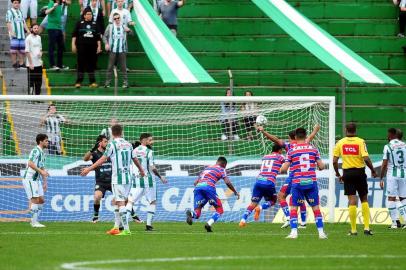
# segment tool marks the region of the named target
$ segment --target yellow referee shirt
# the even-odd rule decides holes
[[[334,149],[334,157],[342,157],[342,169],[357,168],[364,168],[365,166],[364,157],[368,156],[367,148],[364,140],[358,137],[345,137],[337,142]]]

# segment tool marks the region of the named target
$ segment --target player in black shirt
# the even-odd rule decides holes
[[[95,170],[95,176],[96,182],[95,180],[94,203],[94,215],[92,221],[94,223],[98,222],[99,216],[100,202],[102,198],[104,198],[106,191],[112,192],[111,185],[111,178],[112,172],[111,163],[109,159],[108,161],[103,164]],[[91,150],[87,152],[83,158],[84,161],[88,161],[90,160],[94,163],[102,157],[105,150],[108,144],[107,136],[103,135],[98,135],[95,146]]]

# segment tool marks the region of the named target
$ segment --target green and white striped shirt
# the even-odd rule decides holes
[[[383,154],[383,159],[388,161],[388,169],[387,176],[395,177],[400,178],[404,178],[406,181],[406,144],[398,139],[393,139],[384,147]]]
[[[133,156],[138,159],[139,162],[145,173],[145,177],[141,177],[140,178],[138,169],[134,164],[133,169],[133,173],[135,177],[134,181],[133,182],[133,187],[139,187],[143,188],[148,187],[152,187],[156,185],[155,180],[155,178],[151,169],[151,166],[154,166],[154,162],[153,151],[147,147],[142,145],[139,146],[133,150]]]
[[[133,163],[132,158],[133,158],[132,153],[133,148],[131,144],[122,138],[114,138],[108,145],[104,154],[106,156],[110,158],[112,166],[112,184],[117,184],[122,185],[131,184],[131,164]]]
[[[106,34],[107,34],[106,38],[108,38],[108,43],[110,46],[110,51],[113,53],[123,53],[127,52],[127,39],[126,35],[127,35],[124,29],[124,26],[120,24],[120,25],[117,26],[114,22],[114,24],[109,24],[106,30]]]
[[[37,146],[31,150],[29,157],[29,161],[31,161],[39,168],[44,168],[45,166],[45,155],[42,149],[38,146]],[[29,180],[36,181],[40,180],[40,174],[28,166],[28,161],[27,163],[27,168],[24,177],[24,179]]]
[[[12,31],[17,35],[13,38],[20,39],[25,39],[25,31],[24,24],[25,26],[25,21],[23,17],[23,14],[20,9],[16,9],[12,8],[7,11],[6,16],[6,23],[10,23],[12,27]]]
[[[118,8],[117,4],[115,0],[109,0],[111,6],[110,10],[112,10]],[[133,0],[125,0],[123,6],[124,9],[128,9],[128,7],[132,2],[133,4]]]

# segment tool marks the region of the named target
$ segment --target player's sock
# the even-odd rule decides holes
[[[119,211],[119,207],[116,205],[114,210],[115,222],[114,226],[115,228],[119,228],[121,224],[121,220]]]
[[[403,199],[401,202],[402,206],[401,206],[398,208],[399,210],[400,215],[403,217],[404,221],[406,221],[406,199]]]
[[[354,233],[357,231],[356,226],[356,221],[357,209],[355,205],[350,205],[349,208],[349,215],[351,227],[351,232]]]
[[[222,214],[220,214],[216,212],[217,213],[214,213],[207,223],[208,223],[209,226],[213,226],[211,225],[213,224],[218,220],[221,215]]]
[[[267,201],[268,202],[264,202],[261,206],[262,209],[265,210],[271,207],[271,202]]]
[[[192,212],[192,218],[196,219],[200,219],[199,218],[201,214],[201,209],[198,208],[196,209]]]
[[[290,211],[290,226],[293,232],[294,228],[295,229],[297,230],[298,224],[298,216],[297,211],[298,210],[294,209]]]
[[[38,223],[38,211],[39,205],[37,204],[32,203],[31,206],[31,223],[33,224]]]
[[[247,208],[243,215],[242,220],[246,221],[249,216],[255,208],[257,206],[253,206],[251,203]]]
[[[323,226],[324,228],[322,215],[320,210],[315,210],[314,213],[315,220],[316,226],[319,232],[320,233],[324,232]]]
[[[94,217],[98,217],[99,216],[100,204],[94,204]]]
[[[387,205],[390,215],[392,221],[393,222],[391,223],[396,225],[396,221],[399,220],[399,212],[397,208],[396,201],[387,201]]]
[[[42,212],[43,209],[43,205],[45,204],[38,204],[38,220]]]
[[[364,230],[369,230],[370,218],[370,213],[369,206],[368,202],[364,202],[360,205],[362,205],[362,213],[364,224]]]
[[[127,215],[127,210],[125,206],[120,206],[119,209],[119,213],[120,219],[123,225],[124,229],[128,231],[129,229],[129,227]]]
[[[152,222],[156,209],[156,205],[154,204],[148,206],[147,219],[146,225],[148,226],[152,226]]]
[[[284,200],[280,202],[280,205],[284,214],[287,219],[291,218],[290,217],[289,207],[286,201],[287,200]]]
[[[302,224],[306,224],[307,212],[306,205],[304,204],[303,203],[300,207],[301,223]]]

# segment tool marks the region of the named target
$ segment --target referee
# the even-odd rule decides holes
[[[106,191],[112,192],[111,183],[112,169],[110,160],[108,160],[103,164],[95,170],[95,177],[96,179],[94,195],[94,215],[92,219],[92,223],[97,223],[99,219],[99,215],[100,203],[101,199],[104,198]],[[88,161],[90,160],[95,164],[103,155],[108,143],[108,141],[105,135],[98,135],[95,146],[91,150],[87,152],[83,158],[84,161]]]
[[[370,220],[370,216],[368,200],[368,192],[367,177],[365,173],[365,163],[369,168],[374,178],[378,176],[374,169],[368,154],[366,145],[364,140],[356,136],[356,126],[353,122],[346,125],[346,137],[337,142],[334,149],[333,166],[340,183],[344,183],[344,189],[345,193],[348,197],[349,203],[349,214],[351,226],[351,230],[348,235],[353,236],[357,235],[356,223],[357,209],[357,191],[362,204],[362,213],[364,224],[364,235],[373,235],[369,227]],[[338,167],[338,161],[341,156],[342,162],[343,176],[340,175]]]

